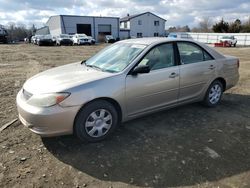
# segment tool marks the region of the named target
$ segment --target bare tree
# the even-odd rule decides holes
[[[201,31],[199,32],[211,32],[211,25],[212,27],[211,21],[209,17],[203,17],[199,24],[199,28],[197,28]]]
[[[21,41],[25,39],[23,38],[30,37],[32,34],[33,30],[35,27],[34,25],[33,27],[28,29],[25,24],[18,24],[17,26],[17,24],[13,22],[9,22],[7,25],[8,38],[9,41]]]

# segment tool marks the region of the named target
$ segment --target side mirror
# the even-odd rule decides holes
[[[149,73],[150,71],[150,67],[147,65],[143,65],[141,66],[135,67],[131,73],[133,75],[135,75],[145,73]]]

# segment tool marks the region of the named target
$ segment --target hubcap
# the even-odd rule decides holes
[[[222,92],[222,90],[220,86],[221,85],[216,84],[212,86],[209,93],[209,99],[210,103],[215,104],[219,102]]]
[[[92,137],[100,137],[104,135],[108,132],[111,127],[112,123],[112,116],[110,112],[108,110],[104,109],[100,109],[91,113],[88,117],[85,123],[85,129],[88,135]]]

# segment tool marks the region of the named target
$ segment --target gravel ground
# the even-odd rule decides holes
[[[199,104],[192,104],[161,112],[125,123],[116,131],[113,137],[100,143],[90,144],[84,144],[72,136],[67,136],[51,138],[41,138],[31,132],[18,121],[0,133],[0,187],[110,187],[116,188],[123,187],[226,187],[250,187],[250,48],[217,48],[225,54],[240,57],[240,71],[241,77],[238,85],[225,93],[221,104],[216,108],[206,108]],[[34,74],[53,67],[82,60],[94,54],[107,45],[62,47],[41,47],[30,45],[22,44],[18,45],[0,45],[0,127],[18,117],[15,102],[15,97],[25,80]]]

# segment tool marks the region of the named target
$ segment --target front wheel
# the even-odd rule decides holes
[[[209,87],[206,93],[206,95],[203,101],[203,105],[204,104],[209,107],[214,107],[218,105],[220,103],[223,92],[223,86],[221,82],[217,80],[213,82]]]
[[[80,140],[90,142],[95,142],[100,141],[110,136],[117,126],[118,124],[118,114],[114,106],[110,103],[104,100],[98,100],[88,104],[84,107],[81,109],[76,118],[74,128],[75,133]]]

